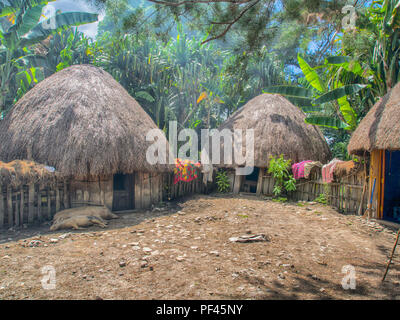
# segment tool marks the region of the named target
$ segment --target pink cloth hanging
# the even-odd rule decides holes
[[[344,162],[344,161],[337,159],[333,159],[332,161],[322,167],[322,179],[324,183],[331,183],[333,180],[333,175],[335,168],[338,163]]]
[[[312,160],[304,160],[304,161],[297,163],[296,163],[292,165],[292,169],[293,175],[296,180],[303,178],[304,178],[304,167],[306,163],[313,162]]]

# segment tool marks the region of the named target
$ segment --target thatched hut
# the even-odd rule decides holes
[[[16,159],[30,159],[55,168],[62,176],[70,178],[68,205],[77,206],[87,204],[104,204],[114,211],[127,210],[135,208],[147,208],[153,203],[161,201],[162,193],[162,172],[174,170],[172,166],[159,164],[151,165],[146,159],[146,150],[153,143],[146,141],[147,131],[158,128],[150,117],[119,83],[108,73],[96,67],[88,65],[76,65],[65,69],[40,82],[19,101],[0,124],[0,161],[10,161]],[[163,143],[167,144],[167,140],[163,137]]]
[[[282,96],[270,94],[263,94],[254,98],[233,114],[219,128],[219,130],[227,129],[231,131],[238,129],[244,130],[249,129],[254,129],[254,172],[246,176],[235,175],[233,169],[230,176],[231,186],[234,193],[241,191],[247,191],[267,194],[271,193],[273,188],[271,179],[265,179],[265,170],[268,166],[270,160],[270,156],[280,156],[282,153],[286,159],[291,159],[293,164],[305,160],[312,160],[319,161],[323,163],[330,159],[331,155],[328,145],[323,135],[318,127],[311,125],[305,123],[305,115],[299,108],[295,106]],[[231,165],[222,159],[221,166],[227,168],[237,168],[238,166],[233,160]],[[223,159],[224,149],[224,144],[222,141],[221,146],[221,158]],[[243,147],[243,154],[247,151]]]
[[[373,187],[375,180],[375,187],[372,202],[372,210],[373,214],[376,218],[400,222],[400,124],[399,120],[400,110],[400,82],[389,92],[374,105],[358,126],[352,135],[348,147],[348,152],[353,155],[364,156],[370,160],[369,179],[369,201],[371,196]]]

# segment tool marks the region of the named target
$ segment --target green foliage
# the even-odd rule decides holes
[[[327,202],[327,199],[325,195],[325,194],[322,193],[320,194],[319,195],[317,198],[316,197],[314,201],[319,202],[317,203],[325,204],[326,206]]]
[[[323,81],[317,71],[325,68],[325,72],[332,72],[332,69],[344,69],[354,73],[360,74],[360,67],[358,63],[352,61],[347,57],[331,57],[325,60],[324,65],[313,68],[298,54],[298,63],[305,77],[305,86],[275,86],[266,88],[263,92],[270,93],[279,93],[287,97],[293,103],[301,107],[303,111],[307,113],[306,123],[334,129],[338,130],[343,129],[351,131],[355,129],[358,121],[357,114],[348,101],[349,97],[354,95],[367,86],[363,84],[352,84],[344,85],[339,81]]]
[[[32,48],[50,35],[67,27],[80,25],[86,23],[97,21],[97,14],[79,12],[59,13],[40,22],[42,10],[50,1],[32,0],[9,0],[7,1],[0,1],[0,71],[1,79],[0,90],[1,94],[0,107],[0,111],[2,114],[11,107],[12,103],[19,98],[36,83],[44,78],[43,67],[40,63],[44,60],[37,56]]]
[[[399,63],[400,53],[399,5],[397,0],[381,0],[377,1],[373,1],[367,9],[359,12],[355,30],[344,32],[340,39],[342,55],[347,55],[360,62],[364,71],[368,76],[360,79],[365,83],[370,85],[369,89],[360,97],[359,104],[363,116],[376,101],[394,87],[400,79],[400,67]],[[354,79],[346,79],[348,82]]]
[[[326,205],[329,203],[329,194],[330,194],[329,190],[329,186],[328,184],[324,184],[323,189],[323,193],[319,194],[319,196],[313,201]]]
[[[182,26],[178,24],[176,37],[170,39],[165,43],[159,40],[156,35],[121,35],[104,32],[96,41],[95,55],[93,63],[109,72],[131,95],[135,97],[160,128],[168,134],[168,122],[175,119],[181,127],[193,126],[196,130],[216,127],[231,114],[251,98],[262,93],[263,86],[284,82],[283,68],[265,48],[261,54],[248,54],[246,62],[237,67],[237,60],[231,51],[221,49],[213,44],[202,44],[202,40],[195,37],[189,37],[184,31]]]
[[[289,171],[291,160],[285,160],[282,155],[278,157],[271,156],[268,169],[268,173],[272,173],[275,180],[275,183],[273,191],[274,195],[278,196],[289,191],[293,191],[296,190],[296,182],[292,175]]]
[[[332,145],[332,157],[347,161],[350,160],[351,160],[351,156],[349,156],[347,152],[347,148],[348,142],[338,142]]]
[[[218,192],[223,193],[229,192],[230,188],[229,178],[228,177],[226,171],[220,170],[219,170],[216,175],[216,180],[217,188]]]
[[[285,197],[280,197],[276,198],[273,198],[272,201],[275,202],[282,203],[287,202],[288,199]]]

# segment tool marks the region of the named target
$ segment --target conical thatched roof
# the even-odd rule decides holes
[[[368,151],[369,152],[375,149],[390,150],[400,150],[400,83],[393,88],[382,98],[375,104],[360,123],[352,135],[348,147],[348,152],[351,154],[363,155],[364,151]]]
[[[283,154],[285,158],[292,159],[292,163],[307,160],[321,161],[323,163],[330,159],[331,155],[330,150],[324,137],[319,128],[305,123],[305,114],[297,107],[292,104],[286,99],[279,95],[263,94],[254,98],[231,116],[220,126],[219,130],[227,129],[231,130],[238,129],[254,129],[254,165],[257,167],[267,167],[269,162],[270,155],[277,156]],[[221,158],[223,158],[223,143],[221,143]],[[231,167],[237,166],[225,164],[222,166]]]
[[[129,173],[136,171],[165,171],[173,168],[169,165],[150,165],[146,160],[147,147],[153,142],[146,142],[146,132],[157,127],[150,117],[119,83],[114,80],[110,74],[96,67],[88,65],[76,65],[65,69],[40,82],[15,105],[4,120],[0,122],[0,161],[10,161],[16,159],[31,159],[37,162],[55,167],[61,174],[81,177],[92,175],[113,174],[118,172]]]

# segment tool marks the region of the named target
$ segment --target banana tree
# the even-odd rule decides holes
[[[267,87],[264,91],[266,93],[277,93],[286,97],[293,103],[298,106],[307,114],[306,123],[336,129],[343,129],[351,131],[355,129],[357,125],[357,114],[350,104],[348,98],[357,93],[368,85],[361,84],[353,84],[343,85],[338,78],[337,80],[328,82],[323,81],[317,72],[316,69],[335,65],[354,73],[359,73],[363,71],[356,61],[351,61],[346,57],[331,57],[325,60],[325,65],[313,68],[298,54],[298,62],[305,78],[303,86],[290,86],[284,85]],[[328,112],[333,109],[335,117]]]
[[[19,91],[19,95],[21,95],[21,91],[25,91],[36,82],[40,81],[43,76],[40,67],[40,57],[37,57],[32,51],[32,47],[48,37],[55,32],[67,27],[80,25],[97,21],[99,15],[90,13],[76,12],[59,13],[40,22],[43,9],[51,1],[33,0],[0,0],[0,38],[1,44],[0,48],[1,62],[0,66],[1,78],[0,88],[1,92],[0,107],[0,111],[3,116],[7,103],[12,104],[15,91]]]
[[[376,72],[375,73],[376,79],[375,83],[381,82],[385,87],[380,94],[382,95],[391,89],[400,79],[400,67],[399,63],[400,55],[400,2],[396,0],[382,0],[378,1],[374,1],[368,11],[369,20],[371,21],[370,27],[375,35],[376,39],[375,45],[373,49],[372,64]]]

